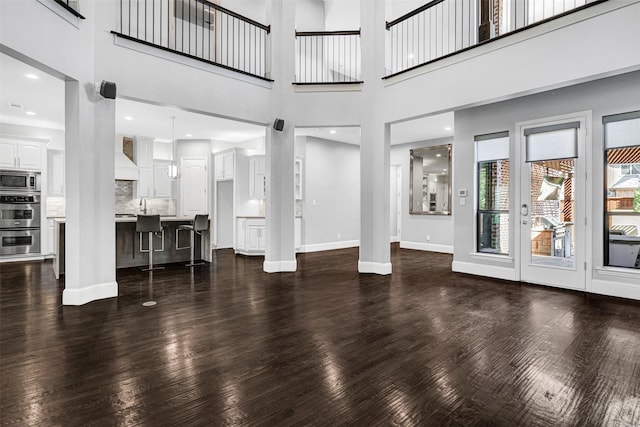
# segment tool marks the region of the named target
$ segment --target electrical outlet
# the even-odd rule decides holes
[[[427,235],[426,238],[427,241],[430,241],[430,235]]]

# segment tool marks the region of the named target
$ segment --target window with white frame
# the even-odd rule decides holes
[[[509,255],[509,181],[510,177],[509,152],[509,138],[508,132],[475,136],[477,168],[477,228],[476,248],[477,252],[505,255]]]
[[[640,111],[603,117],[605,158],[605,228],[604,265],[609,266],[640,269]]]

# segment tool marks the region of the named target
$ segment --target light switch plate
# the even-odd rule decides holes
[[[461,197],[467,197],[468,193],[467,194],[467,189],[458,189],[458,196]]]

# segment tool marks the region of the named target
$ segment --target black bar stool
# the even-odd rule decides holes
[[[136,230],[139,234],[140,238],[139,248],[140,252],[149,252],[149,264],[148,268],[143,268],[142,271],[148,271],[164,269],[162,266],[156,267],[153,266],[153,234],[161,233],[162,247],[154,251],[164,251],[164,231],[161,224],[160,215],[137,215]],[[143,249],[143,233],[148,233],[149,242],[148,249]]]
[[[190,263],[185,265],[189,267],[197,265],[203,265],[204,262],[194,262],[195,234],[201,235],[201,232],[208,230],[209,225],[208,216],[207,214],[201,214],[199,215],[195,215],[195,217],[192,225],[181,225],[177,227],[176,232],[176,250],[191,248],[190,259]],[[190,246],[179,247],[179,242],[178,235],[179,231],[190,231]]]

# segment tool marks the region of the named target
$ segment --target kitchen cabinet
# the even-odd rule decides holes
[[[226,180],[232,180],[234,177],[234,154],[235,153],[231,152],[216,154],[214,162],[215,173],[215,177],[217,181]]]
[[[39,170],[41,170],[43,165],[43,145],[41,142],[16,140],[5,138],[0,138],[0,167],[4,169]]]
[[[134,161],[139,168],[153,168],[153,139],[144,137],[135,137],[134,157]]]
[[[249,197],[252,199],[264,199],[266,196],[266,161],[265,156],[252,156],[249,160]]]
[[[204,214],[208,213],[209,202],[208,197],[208,183],[210,178],[207,172],[207,158],[182,158],[180,168],[181,172],[180,185],[180,201],[179,205],[181,214],[187,216],[193,216],[197,214]]]
[[[169,177],[168,172],[171,161],[163,160],[154,160],[153,165],[153,198],[172,198],[172,179]]]
[[[294,190],[295,200],[302,200],[302,158],[296,156],[294,163]]]
[[[47,173],[48,178],[47,193],[48,196],[59,197],[64,197],[65,193],[65,152],[60,150],[48,150],[47,153],[48,162]]]
[[[264,255],[266,243],[266,223],[264,217],[238,217],[236,225],[236,242],[235,253],[246,255]],[[294,224],[294,241],[295,251],[298,252],[301,250],[301,239],[302,217],[296,217]]]
[[[135,193],[135,197],[138,198],[144,197],[147,198],[151,198],[153,194],[153,169],[144,167],[146,168],[138,168],[138,180],[134,182]]]
[[[264,217],[237,217],[236,245],[235,252],[240,254],[249,255],[264,255],[265,251],[266,227]]]
[[[52,218],[47,218],[47,228],[46,233],[47,231],[46,245],[47,246],[43,247],[42,254],[46,256],[49,255],[53,255],[55,252],[55,241],[54,237],[55,231],[55,220]]]

